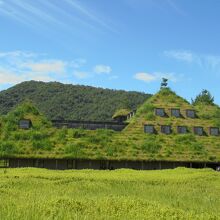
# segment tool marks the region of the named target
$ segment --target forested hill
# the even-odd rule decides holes
[[[41,112],[45,114],[50,119],[62,119],[83,120],[111,120],[112,116],[117,109],[124,108],[135,109],[152,95],[136,92],[130,92],[119,90],[114,90],[98,88],[87,86],[64,84],[56,82],[44,83],[45,82],[27,81],[29,82],[24,82],[8,89],[4,91],[0,92],[0,114],[6,114],[18,104],[26,100],[31,100]]]

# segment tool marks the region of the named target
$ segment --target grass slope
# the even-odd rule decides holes
[[[160,160],[183,161],[220,161],[220,137],[206,136],[195,136],[192,132],[192,126],[203,126],[208,134],[208,126],[220,126],[220,108],[215,105],[202,105],[192,106],[186,101],[168,89],[164,89],[144,103],[138,110],[136,115],[130,121],[129,125],[121,132],[116,132],[109,130],[103,130],[89,131],[78,129],[59,129],[53,128],[43,115],[39,113],[37,109],[30,105],[30,103],[22,105],[15,109],[9,114],[1,119],[0,136],[0,157],[24,157],[47,158],[73,158],[131,160]],[[17,127],[19,119],[24,117],[32,119],[34,127],[29,130],[22,130]],[[149,135],[144,133],[144,124],[154,124],[159,134]],[[154,115],[154,107],[160,107],[165,108],[169,117],[163,118]],[[159,127],[162,125],[171,125],[174,129],[172,135],[165,135],[161,133]],[[178,125],[184,125],[188,126],[190,133],[183,135],[176,134],[175,127]],[[171,107],[176,108],[180,108],[183,118],[175,118],[170,116],[169,110]],[[198,118],[194,119],[186,118],[185,113],[185,109],[196,109]]]
[[[171,219],[176,220],[187,219],[197,220],[220,219],[220,177],[219,173],[208,169],[198,170],[179,168],[174,170],[158,171],[136,171],[128,170],[106,171],[94,171],[90,170],[74,171],[52,171],[40,169],[14,169],[0,170],[0,219],[8,220],[19,219],[25,220],[56,219],[153,219]]]
[[[192,106],[185,100],[177,95],[169,89],[163,89],[144,103],[138,110],[136,116],[132,118],[127,128],[121,133],[117,135],[119,140],[126,142],[129,146],[133,146],[132,151],[128,153],[131,155],[134,154],[137,158],[141,159],[145,158],[159,160],[159,159],[166,160],[179,160],[177,161],[186,160],[199,161],[205,160],[209,161],[216,160],[220,161],[220,137],[209,136],[208,128],[214,126],[219,126],[220,120],[220,109],[218,106],[214,105],[207,106],[207,105]],[[154,135],[145,134],[143,131],[145,124],[150,124],[154,125],[158,133]],[[173,135],[168,135],[162,134],[160,131],[160,125],[171,125],[173,129]],[[193,133],[193,126],[203,126],[205,130],[206,136],[195,136]],[[189,133],[183,135],[177,134],[176,129],[177,125],[186,125],[189,129]],[[164,118],[163,117],[155,116],[154,111],[155,107],[164,108],[168,116]],[[181,110],[182,118],[175,118],[170,115],[170,108],[180,108]],[[185,114],[185,109],[195,109],[198,117],[194,119],[187,118]]]

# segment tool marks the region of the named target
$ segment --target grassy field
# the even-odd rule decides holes
[[[179,168],[174,170],[154,171],[135,171],[131,170],[99,171],[86,170],[78,171],[52,171],[40,169],[32,169],[0,169],[0,219],[20,219],[24,220],[41,219],[143,219],[205,219],[220,219],[220,173],[208,169],[198,170]]]

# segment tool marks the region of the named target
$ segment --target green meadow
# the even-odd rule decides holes
[[[124,169],[112,171],[77,170],[65,171],[57,171],[29,168],[24,169],[0,169],[0,219],[9,220],[29,220],[52,219],[140,219],[191,219],[195,220],[220,219],[220,173],[214,171],[210,169],[195,170],[193,169],[180,168],[173,170],[151,171],[137,171]]]

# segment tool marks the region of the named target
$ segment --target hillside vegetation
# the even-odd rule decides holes
[[[8,220],[17,219],[15,220],[66,219],[132,219],[185,220],[215,220],[220,219],[220,175],[216,172],[208,169],[198,170],[179,168],[174,170],[154,171],[135,171],[131,170],[101,171],[86,170],[78,171],[52,171],[40,169],[0,169],[0,219]]]
[[[129,125],[121,132],[117,132],[110,130],[99,130],[93,131],[78,129],[69,129],[65,128],[59,129],[54,128],[44,115],[39,112],[31,103],[25,103],[17,107],[6,116],[2,117],[0,131],[0,157],[57,158],[82,158],[91,159],[130,160],[158,160],[181,161],[220,161],[220,136],[209,136],[208,128],[214,126],[220,126],[220,108],[216,105],[209,105],[201,103],[193,106],[185,100],[177,95],[169,89],[163,89],[144,103],[137,111],[136,115],[128,121]],[[33,128],[29,130],[23,130],[18,128],[18,123],[21,118],[31,119],[33,123]],[[144,124],[151,124],[155,126],[158,134],[148,134],[144,133]],[[172,134],[168,135],[160,133],[160,125],[171,125],[173,129]],[[205,136],[197,136],[193,134],[193,126],[203,126],[205,131]],[[180,108],[183,117],[179,118],[171,117],[170,112],[170,107],[175,108]],[[155,116],[154,111],[155,107],[165,108],[168,117],[163,117]],[[186,125],[190,131],[186,134],[177,134],[176,129],[177,125]],[[195,119],[187,118],[185,114],[185,109],[195,109],[197,116]]]
[[[20,104],[26,100],[31,100],[42,113],[49,119],[61,119],[84,120],[112,120],[112,117],[116,110],[123,108],[136,109],[139,105],[143,104],[145,100],[152,95],[136,92],[128,92],[120,90],[114,90],[98,88],[88,86],[72,85],[67,85],[56,82],[45,83],[43,82],[29,81],[17,85],[7,90],[0,92],[0,114],[6,114],[19,104]]]

